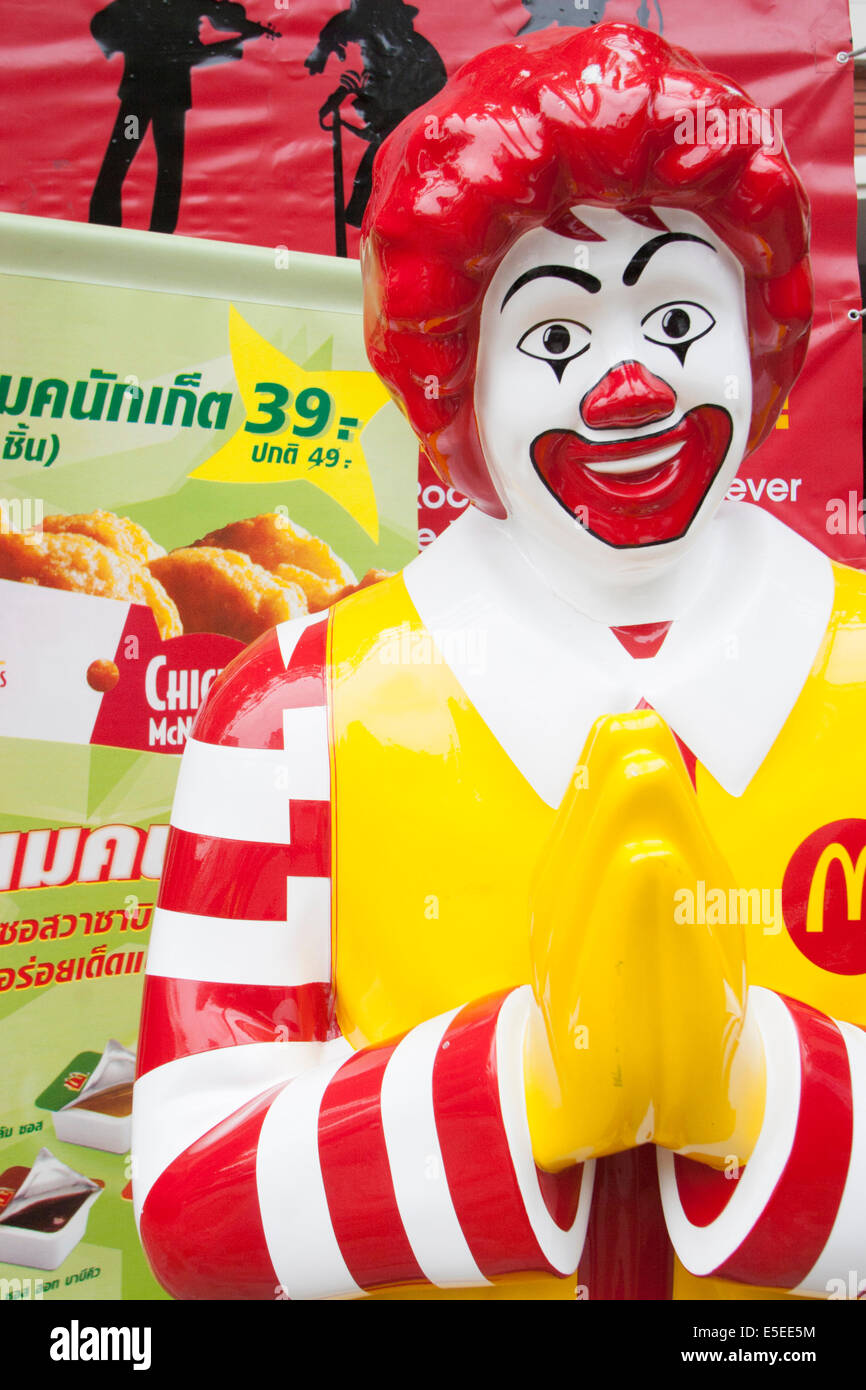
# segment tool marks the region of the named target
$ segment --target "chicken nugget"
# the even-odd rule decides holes
[[[77,534],[44,534],[30,532],[0,534],[0,578],[131,602],[146,604],[152,609],[160,634],[164,638],[180,635],[182,631],[178,610],[158,580],[129,554],[118,553],[88,536]]]
[[[88,514],[54,515],[44,518],[42,530],[51,534],[69,533],[86,535],[115,551],[127,554],[142,564],[166,554],[164,548],[156,544],[145,529],[130,519],[105,510],[98,510]]]
[[[182,621],[177,607],[159,580],[150,572],[148,567],[134,562],[130,562],[132,581],[130,597],[136,602],[146,604],[153,612],[160,635],[164,639],[182,635],[183,631]]]
[[[339,558],[325,541],[312,535],[279,513],[270,513],[234,522],[194,543],[198,546],[215,547],[235,550],[248,555],[254,562],[273,573],[282,565],[292,565],[344,586],[355,582],[354,574]]]
[[[303,591],[298,585],[281,582],[244,554],[234,550],[199,545],[175,550],[151,563],[150,569],[177,604],[186,632],[208,632],[226,635],[248,644],[266,630],[289,618],[307,615],[308,609]]]
[[[299,586],[305,594],[309,612],[314,613],[324,610],[332,604],[341,591],[341,585],[337,580],[325,578],[308,570],[289,564],[281,564],[273,571],[274,577],[281,582]]]
[[[393,572],[386,571],[381,569],[369,569],[359,582],[348,585],[340,591],[332,602],[342,599],[393,576]]]

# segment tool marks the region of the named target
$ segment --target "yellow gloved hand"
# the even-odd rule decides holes
[[[760,1126],[764,1095],[763,1049],[754,1028],[745,1025],[746,975],[742,926],[684,925],[675,921],[676,892],[704,884],[727,891],[734,881],[699,812],[697,800],[672,735],[655,711],[645,710],[598,720],[591,733],[577,774],[563,800],[534,885],[531,931],[533,986],[538,1007],[527,1037],[524,1066],[530,1129],[536,1161],[549,1170],[650,1142],[719,1164],[730,1154],[747,1159]]]

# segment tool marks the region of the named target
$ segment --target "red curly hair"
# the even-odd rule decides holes
[[[636,26],[617,23],[576,30],[550,29],[489,50],[464,65],[434,98],[403,121],[378,151],[371,199],[363,222],[361,256],[365,288],[365,336],[370,362],[400,404],[439,475],[493,515],[504,515],[481,450],[473,402],[481,302],[497,266],[517,237],[540,224],[569,234],[569,208],[579,203],[611,207],[653,225],[653,208],[676,207],[699,214],[729,248],[744,268],[753,393],[748,453],[765,439],[804,361],[811,322],[812,288],[808,256],[809,214],[807,195],[783,151],[774,155],[761,141],[761,111],[737,85],[711,72],[685,51]],[[727,143],[678,143],[684,112],[735,112],[723,127],[737,136]],[[758,119],[743,121],[746,109]]]

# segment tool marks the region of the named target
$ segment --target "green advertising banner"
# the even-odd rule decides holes
[[[180,751],[212,679],[246,644],[280,620],[322,610],[342,595],[402,567],[417,551],[417,445],[365,360],[358,265],[319,257],[6,216],[0,219],[0,293],[7,332],[0,377],[0,663],[0,1105],[0,1299],[163,1299],[140,1249],[130,1201],[130,1112],[144,965]]]

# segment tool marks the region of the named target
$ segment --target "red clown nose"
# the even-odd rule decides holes
[[[637,427],[665,418],[673,412],[676,402],[675,393],[667,384],[637,361],[618,363],[586,394],[581,403],[581,414],[586,426],[596,429],[608,429],[618,427]]]

